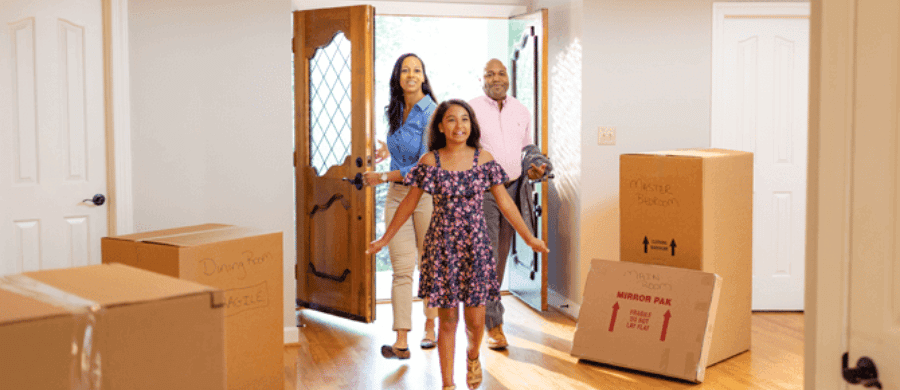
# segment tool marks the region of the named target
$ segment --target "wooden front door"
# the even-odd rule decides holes
[[[369,5],[294,12],[295,116],[295,162],[297,213],[297,302],[299,306],[322,311],[359,321],[372,322],[375,318],[374,302],[374,257],[365,254],[367,244],[374,239],[374,197],[372,189],[362,185],[362,173],[372,168],[374,130],[373,89],[374,40],[373,36],[374,8]]]
[[[536,12],[510,18],[509,30],[512,41],[510,67],[512,95],[525,105],[532,113],[533,143],[538,146],[546,156],[548,152],[548,71],[547,49],[548,20],[546,8]],[[520,236],[516,235],[507,261],[509,271],[507,274],[509,291],[534,309],[544,311],[548,310],[548,284],[547,265],[548,255],[533,252]],[[548,210],[548,186],[546,181],[534,182],[532,193],[528,195],[532,199],[534,207],[531,211],[535,217],[531,228],[536,236],[548,243],[546,210]]]

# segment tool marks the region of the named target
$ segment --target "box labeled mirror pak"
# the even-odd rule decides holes
[[[101,242],[103,263],[120,263],[211,286],[225,290],[225,323],[227,378],[228,390],[256,389],[279,389],[283,387],[283,244],[281,232],[266,232],[251,228],[220,224],[201,225],[103,238]]]
[[[224,318],[224,295],[222,290],[134,268],[116,264],[41,271],[0,277],[0,389],[41,389],[224,390],[226,385]]]
[[[678,268],[594,259],[587,280],[571,353],[578,358],[696,382],[703,382],[713,333],[722,279],[715,274]]]
[[[716,322],[718,328],[710,350],[709,366],[748,350],[751,342],[753,179],[753,153],[721,149],[687,149],[620,155],[620,261],[676,267],[713,273],[722,277],[721,305]]]

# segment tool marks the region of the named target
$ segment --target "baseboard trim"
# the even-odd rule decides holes
[[[550,288],[548,288],[548,304],[555,310],[559,311],[564,315],[577,322],[579,311],[580,313],[580,304],[574,302]]]
[[[299,343],[299,327],[284,327],[284,344],[294,344]]]

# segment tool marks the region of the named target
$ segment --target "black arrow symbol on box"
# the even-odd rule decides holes
[[[644,241],[643,239],[644,251],[646,253],[648,253],[648,246],[649,242],[647,237],[645,235]]]
[[[677,246],[674,239],[673,238],[670,244],[671,250],[671,255],[674,256],[675,256],[675,249]]]

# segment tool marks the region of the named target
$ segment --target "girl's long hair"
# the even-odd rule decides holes
[[[434,112],[429,125],[428,146],[429,150],[432,151],[445,147],[447,143],[445,135],[440,131],[439,126],[448,110],[451,105],[457,105],[462,107],[467,111],[470,121],[470,134],[466,141],[466,144],[477,149],[480,148],[480,127],[476,118],[475,113],[471,106],[463,100],[457,99],[451,99],[440,103]]]
[[[406,58],[411,56],[417,58],[422,65],[422,71],[424,80],[421,86],[422,92],[426,95],[430,96],[433,101],[437,101],[433,93],[425,68],[424,62],[416,55],[412,53],[408,53],[400,56],[395,63],[389,83],[390,89],[390,102],[385,108],[385,117],[387,118],[389,126],[389,135],[394,133],[403,123],[403,109],[404,99],[403,90],[400,84],[400,76],[403,62]]]

